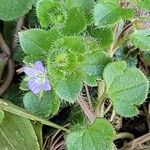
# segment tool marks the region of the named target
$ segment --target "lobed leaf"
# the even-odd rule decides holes
[[[115,148],[113,141],[116,135],[115,131],[111,124],[106,120],[102,118],[98,118],[100,119],[96,119],[93,124],[92,123],[89,127],[79,130],[80,131],[75,131],[71,132],[67,135],[66,140],[67,149],[70,150],[101,150],[99,149],[106,150],[114,150]]]
[[[149,87],[149,83],[146,77],[145,76],[139,69],[135,68],[127,68],[127,64],[123,61],[118,61],[108,64],[105,68],[103,73],[103,77],[106,83],[106,93],[108,97],[112,100],[114,107],[117,113],[125,117],[132,117],[138,115],[138,111],[137,106],[143,103],[145,100],[147,96]]]
[[[123,18],[123,19],[127,19],[133,17],[134,15],[133,11],[129,9],[120,8],[120,7],[112,3],[97,3],[94,8],[93,14],[94,20],[95,25],[100,28],[109,27],[110,27],[117,23],[117,22]]]

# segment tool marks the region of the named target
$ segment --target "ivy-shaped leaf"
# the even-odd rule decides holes
[[[45,51],[48,51],[53,42],[59,38],[60,36],[60,32],[56,29],[52,29],[48,31],[45,31],[41,29],[31,29],[21,32],[19,32],[19,39],[21,47],[26,54],[31,54],[36,56],[41,55],[45,53]]]
[[[121,8],[118,6],[114,4],[110,3],[99,3],[95,5],[93,13],[94,21],[95,25],[99,27],[100,28],[106,27],[110,27],[114,25],[116,23],[123,18],[124,19],[130,18],[134,16],[134,14],[132,10],[128,9]]]
[[[33,5],[34,0],[24,0],[20,2],[21,1],[15,0],[0,0],[0,19],[5,21],[9,21],[14,20],[24,15],[32,8],[32,3]]]
[[[126,63],[123,61],[119,61],[108,64],[105,68],[103,73],[103,77],[106,83],[106,93],[108,97],[112,100],[114,108],[118,114],[119,114],[126,117],[132,117],[137,115],[138,113],[137,105],[138,105],[142,104],[145,100],[147,96],[149,87],[149,83],[146,77],[139,69],[135,68],[128,68]]]
[[[114,150],[115,148],[113,141],[116,135],[115,131],[113,127],[107,120],[100,118],[98,119],[96,119],[93,124],[92,124],[88,127],[80,130],[71,132],[67,135],[66,140],[67,149],[70,150]]]
[[[1,124],[0,125],[0,149],[3,150],[5,149],[10,150],[40,150],[40,149],[37,138],[31,123],[28,119],[21,117],[5,112],[5,116]]]
[[[77,99],[79,95],[82,88],[82,82],[78,76],[74,74],[70,74],[72,75],[68,76],[64,79],[60,79],[56,81],[55,80],[55,84],[54,87],[57,94],[60,98],[71,103],[74,103]]]
[[[54,92],[55,91],[51,91],[49,92],[45,92],[40,96],[35,95],[31,92],[26,93],[23,99],[23,102],[26,109],[30,112],[39,116],[43,118],[47,118],[50,115],[54,115],[59,109],[60,105],[60,101],[58,97]]]
[[[136,47],[137,48],[141,48],[139,49],[150,51],[150,29],[145,29],[141,30],[136,30],[136,31],[132,33],[131,38],[131,40]]]
[[[78,34],[82,32],[83,32],[86,28],[87,25],[85,16],[84,15],[79,8],[75,7],[76,8],[71,8],[73,9],[69,10],[68,15],[66,22],[64,26],[63,32],[65,33],[63,34],[70,35]]]

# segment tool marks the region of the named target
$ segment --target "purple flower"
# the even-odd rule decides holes
[[[26,66],[24,67],[24,71],[30,78],[30,80],[28,82],[28,86],[31,91],[35,94],[37,94],[44,90],[44,91],[48,91],[51,90],[51,87],[47,78],[46,77],[46,71],[41,61],[37,61],[35,62],[33,67]]]

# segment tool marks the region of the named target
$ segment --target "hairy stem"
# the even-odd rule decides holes
[[[89,107],[85,100],[84,100],[82,96],[79,96],[78,100],[77,98],[78,103],[87,117],[92,123],[96,118],[96,116],[93,112]]]
[[[93,108],[91,99],[88,87],[89,86],[85,85],[85,89],[87,97],[88,103],[89,101],[90,108]]]

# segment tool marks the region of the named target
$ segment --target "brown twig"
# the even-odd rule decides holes
[[[150,107],[150,105],[149,103],[148,110],[144,104],[143,107],[146,118],[146,120],[149,130],[150,133],[150,115],[149,111]]]
[[[8,87],[10,84],[13,78],[14,72],[14,63],[12,59],[11,58],[11,52],[8,46],[4,40],[2,35],[0,33],[0,47],[2,51],[6,56],[7,57],[3,58],[7,65],[6,75],[5,76],[4,81],[0,86],[0,95],[2,95]]]
[[[124,145],[123,147],[121,148],[121,150],[127,150],[128,149],[128,150],[130,149],[131,150],[131,149],[134,149],[137,146],[148,141],[150,141],[150,133],[148,133],[144,135],[131,141],[132,141]],[[129,148],[129,149],[128,148]]]
[[[22,17],[18,19],[15,30],[14,35],[12,42],[11,48],[12,52],[13,53],[14,53],[17,47],[18,41],[17,42],[18,32],[22,29],[24,22],[24,17]]]

